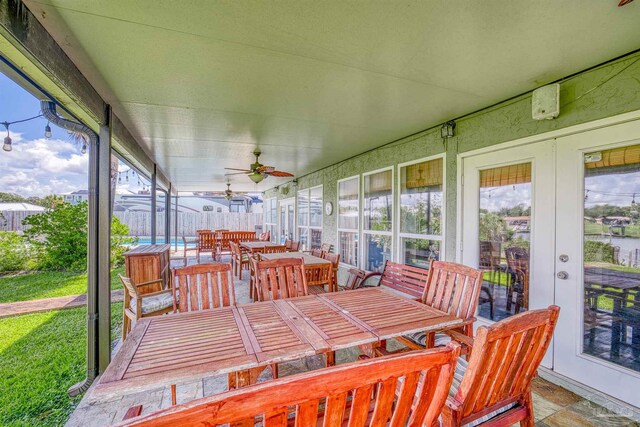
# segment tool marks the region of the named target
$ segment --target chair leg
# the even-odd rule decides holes
[[[241,259],[235,264],[237,264],[238,272],[238,279],[241,280],[242,280],[242,272],[243,266],[242,259]]]
[[[127,315],[123,313],[123,317],[122,334],[122,341],[124,342],[126,339],[128,333],[129,333],[131,322],[128,316]]]
[[[330,351],[326,353],[325,352],[326,365],[327,367],[334,366],[335,366],[335,351]]]
[[[177,403],[177,397],[176,386],[177,385],[173,384],[170,386],[171,390],[171,398],[172,404],[174,407]]]
[[[520,427],[534,427],[535,422],[534,419],[533,405],[532,401],[531,390],[525,393],[525,400],[523,403],[527,411],[525,418],[520,421]]]

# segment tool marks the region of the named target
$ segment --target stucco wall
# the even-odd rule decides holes
[[[553,120],[536,121],[531,118],[531,92],[470,115],[457,119],[456,136],[447,142],[446,159],[446,220],[445,237],[446,247],[445,260],[455,259],[456,224],[457,154],[468,151],[543,133],[632,111],[640,110],[640,53],[635,53],[619,60],[565,79],[561,82],[560,99],[560,116]],[[343,178],[417,159],[443,153],[445,149],[438,125],[420,133],[298,178],[298,188],[302,189],[323,184],[324,201],[330,201],[337,205],[337,181]],[[331,216],[323,215],[323,240],[337,245],[337,214],[335,210]],[[272,189],[265,192],[265,197],[289,198],[295,195],[295,189],[288,183],[280,187],[289,187],[290,191],[285,197]]]

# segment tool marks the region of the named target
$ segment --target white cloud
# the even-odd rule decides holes
[[[11,152],[0,151],[0,191],[15,193],[25,197],[32,196],[45,196],[51,194],[59,194],[87,188],[88,154],[81,154],[79,146],[72,142],[56,139],[48,140],[44,139],[24,140],[21,134],[12,132],[11,136],[13,141]]]

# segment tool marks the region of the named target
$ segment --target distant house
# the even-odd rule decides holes
[[[88,202],[89,194],[88,190],[80,190],[68,193],[64,193],[59,195],[63,197],[64,202],[71,203],[69,204],[75,205],[82,202]]]
[[[530,216],[514,216],[510,217],[505,217],[503,218],[508,228],[515,231],[528,231],[530,228]]]
[[[600,217],[596,219],[596,223],[601,224],[615,226],[628,226],[632,224],[632,220],[630,217],[622,216],[607,216],[605,217]]]
[[[43,212],[47,209],[44,207],[28,203],[16,202],[0,202],[0,212]]]

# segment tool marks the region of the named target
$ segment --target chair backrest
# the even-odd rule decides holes
[[[311,255],[313,256],[320,257],[322,258],[324,253],[325,252],[318,248],[315,248],[311,250]]]
[[[282,253],[286,252],[286,248],[285,245],[279,245],[275,246],[271,245],[267,245],[259,252],[267,254],[272,253]]]
[[[488,241],[479,241],[479,256],[480,260],[479,264],[479,268],[485,270],[495,270],[499,266],[501,253],[500,242]]]
[[[350,268],[348,271],[348,275],[347,280],[343,289],[348,290],[357,289],[361,284],[366,276],[367,273],[363,270],[355,268]]]
[[[441,261],[432,261],[429,271],[426,288],[422,296],[422,302],[428,305],[460,318],[466,319],[474,316],[478,302],[483,279],[483,272],[479,270],[457,263]]]
[[[183,312],[202,310],[235,305],[235,297],[233,280],[230,264],[200,264],[172,270],[172,278],[175,303],[178,311]]]
[[[291,258],[258,261],[254,266],[256,270],[255,274],[256,282],[257,299],[260,301],[280,299],[307,295],[308,292],[303,259]]]
[[[332,275],[332,264],[309,264],[304,267],[306,277],[307,287],[319,285],[329,285]]]
[[[256,241],[256,236],[255,232],[249,231],[223,231],[219,234],[220,246],[220,250],[223,252],[227,252],[231,250],[230,247],[229,242],[232,241],[239,244],[239,243],[249,241]]]
[[[333,245],[330,243],[321,243],[320,247],[320,251],[321,250],[328,253],[331,252]]]
[[[289,250],[292,251],[299,251],[299,250],[301,246],[301,242],[299,241],[292,241]]]
[[[133,284],[131,279],[127,277],[120,275],[119,276],[119,277],[125,289],[131,298],[136,298],[139,296],[136,288]]]
[[[232,252],[234,256],[236,256],[240,258],[242,257],[242,251],[239,245],[236,243],[232,241],[229,242],[229,243],[231,251]]]
[[[424,269],[394,262],[386,261],[382,272],[379,284],[401,292],[417,298],[422,297],[427,281],[429,271]]]
[[[258,240],[263,241],[269,241],[270,239],[270,230],[264,231],[266,232],[261,233]]]
[[[529,391],[530,384],[543,357],[551,341],[560,310],[558,306],[550,306],[546,309],[535,310],[516,315],[487,327],[482,325],[477,330],[469,365],[454,398],[455,404],[459,409],[462,420],[461,424],[466,424],[489,412],[519,400]]]
[[[123,425],[147,426],[190,425],[255,425],[256,418],[263,420],[264,426],[314,426],[318,425],[331,426],[343,425],[343,420],[348,419],[350,425],[385,425],[391,420],[391,426],[431,426],[438,418],[443,408],[452,379],[459,348],[455,343],[442,348],[366,360],[290,376],[199,399],[180,405],[173,406],[148,415],[127,420]],[[402,384],[396,391],[396,384]]]
[[[208,251],[215,250],[217,246],[217,241],[216,234],[209,230],[198,230],[198,239],[197,246],[200,251]]]
[[[339,267],[340,255],[341,254],[336,254],[325,252],[324,251],[322,258],[323,258],[331,262],[332,264],[333,269],[335,270]]]
[[[509,270],[519,276],[523,277],[528,275],[529,269],[529,253],[528,249],[520,247],[510,247],[505,249],[505,253]]]
[[[291,248],[292,240],[288,239],[285,239],[285,246],[288,250],[289,249]]]

